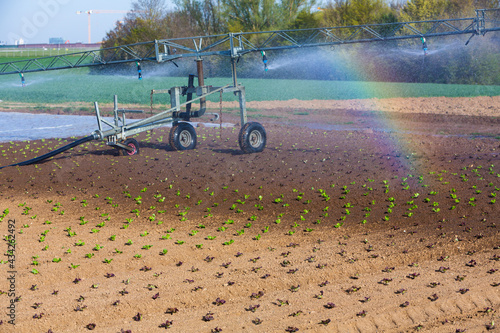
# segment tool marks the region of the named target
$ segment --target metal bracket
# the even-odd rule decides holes
[[[122,148],[128,151],[132,151],[135,150],[131,147],[123,144],[119,142],[108,142],[107,145],[110,146],[117,148]]]

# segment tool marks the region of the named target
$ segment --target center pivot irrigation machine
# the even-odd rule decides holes
[[[169,136],[169,143],[174,150],[195,149],[197,141],[196,131],[189,121],[204,115],[206,110],[206,97],[216,93],[232,93],[238,96],[241,120],[241,129],[238,136],[240,149],[246,153],[262,152],[266,144],[266,133],[263,126],[256,122],[247,122],[245,87],[238,83],[236,65],[241,56],[253,52],[261,52],[265,71],[268,63],[266,51],[293,49],[299,48],[409,39],[421,39],[424,53],[427,54],[427,40],[433,37],[466,34],[471,34],[465,45],[476,35],[484,36],[487,32],[500,31],[500,8],[476,10],[476,16],[471,18],[448,19],[380,24],[372,24],[342,27],[284,30],[243,33],[232,33],[216,35],[158,40],[90,51],[2,63],[0,65],[0,75],[11,74],[19,74],[24,85],[25,73],[136,62],[140,80],[142,76],[141,62],[150,61],[175,63],[178,59],[194,57],[196,61],[198,86],[194,86],[195,75],[190,75],[187,86],[152,91],[151,93],[166,93],[170,94],[171,108],[141,120],[126,123],[125,113],[143,111],[119,109],[116,95],[114,102],[114,122],[111,123],[101,118],[97,101],[95,106],[98,128],[90,135],[42,156],[13,165],[25,165],[35,163],[91,140],[105,140],[107,145],[120,149],[126,155],[133,155],[139,152],[139,143],[130,136],[168,124],[172,125]],[[229,57],[231,61],[232,83],[221,87],[215,87],[204,84],[203,57],[215,55]],[[192,111],[192,104],[199,101],[199,110]],[[107,124],[111,128],[103,131],[102,124]],[[186,103],[180,103],[181,96],[186,96]]]

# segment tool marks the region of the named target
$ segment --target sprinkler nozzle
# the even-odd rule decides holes
[[[262,59],[264,64],[264,68],[267,73],[268,70],[267,63],[268,59],[267,61],[267,55],[266,57],[265,51],[261,51]]]
[[[24,75],[23,73],[19,73],[20,77],[21,77],[22,87],[25,87],[26,85]]]
[[[424,55],[428,55],[427,49],[428,51],[428,49],[425,37],[421,37],[421,39],[423,46]]]
[[[136,62],[138,74],[138,79],[141,80],[142,80],[142,71],[140,62]]]

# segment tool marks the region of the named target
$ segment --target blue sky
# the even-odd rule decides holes
[[[121,10],[126,11],[131,9],[134,0],[2,0],[0,6],[0,40],[9,44],[14,44],[15,40],[22,38],[25,43],[48,43],[50,37],[60,37],[71,42],[88,42],[88,14],[77,15],[76,11],[101,10]],[[122,13],[91,14],[91,43],[102,41],[107,31],[112,30],[117,20],[121,20],[126,14]],[[170,9],[174,8],[172,0],[165,0]]]

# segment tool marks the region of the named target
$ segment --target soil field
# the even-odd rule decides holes
[[[237,145],[239,128],[197,127],[198,149],[174,152],[168,144],[169,127],[138,135],[140,155],[125,156],[95,140],[36,165],[0,169],[0,231],[3,239],[0,290],[0,332],[14,332],[268,332],[497,332],[500,319],[500,202],[495,203],[500,191],[499,97],[395,100],[248,103],[250,120],[262,122],[267,132],[267,148],[260,154],[243,154]],[[0,166],[23,161],[67,144],[72,138],[0,144]],[[222,114],[223,122],[239,122],[237,111],[228,109]],[[8,247],[9,236],[16,245]]]

